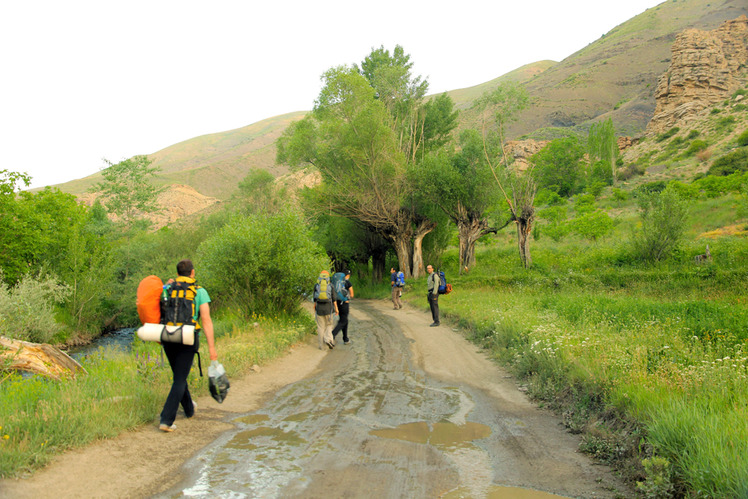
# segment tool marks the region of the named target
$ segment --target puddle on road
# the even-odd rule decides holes
[[[554,499],[566,497],[531,489],[526,489],[514,487],[506,487],[493,485],[479,496],[486,499]],[[475,497],[468,490],[461,488],[441,496],[440,499],[469,499]]]
[[[488,437],[492,434],[490,427],[479,423],[467,422],[463,425],[457,425],[453,423],[443,422],[430,424],[426,422],[415,422],[401,425],[395,428],[371,430],[368,434],[385,438],[402,440],[415,443],[428,444],[443,448],[453,448],[472,445],[472,441]]]

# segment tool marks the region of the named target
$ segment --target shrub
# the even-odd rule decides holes
[[[744,131],[737,137],[737,142],[740,147],[743,147],[748,146],[748,129]]]
[[[641,227],[634,237],[634,245],[639,256],[646,261],[658,261],[664,259],[672,253],[681,241],[686,229],[687,203],[682,200],[674,189],[666,189],[659,193],[650,192],[640,196],[641,222]]]
[[[612,191],[613,199],[617,201],[626,201],[629,197],[628,192],[621,190],[623,189],[617,188],[613,188]]]
[[[742,148],[733,151],[715,160],[710,167],[708,172],[710,175],[725,176],[738,172],[748,171],[748,149]]]
[[[584,214],[574,220],[572,225],[575,232],[581,236],[588,239],[595,240],[607,234],[613,227],[613,221],[609,215],[600,209]]]
[[[691,130],[687,136],[686,138],[687,140],[691,140],[699,136],[700,134],[701,133],[697,130]]]
[[[58,283],[56,279],[49,277],[33,277],[25,274],[15,287],[9,288],[0,278],[0,329],[3,335],[15,339],[39,343],[46,343],[58,333],[62,327],[55,319],[54,312],[55,304],[60,303],[65,299],[69,292],[67,287]]]
[[[246,313],[265,314],[296,311],[305,294],[311,292],[316,277],[321,270],[330,268],[330,261],[319,245],[312,240],[311,235],[303,220],[297,215],[290,213],[267,215],[255,215],[235,218],[201,244],[198,250],[199,267],[212,298],[227,302]]]
[[[693,155],[706,149],[708,145],[705,140],[698,139],[692,141],[690,145],[684,153],[685,156],[688,157],[693,156]]]
[[[655,140],[658,142],[663,142],[663,141],[668,139],[673,136],[679,132],[679,127],[674,127],[663,133],[658,135]]]

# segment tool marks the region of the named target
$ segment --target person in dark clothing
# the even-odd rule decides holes
[[[339,320],[332,332],[334,340],[338,332],[342,332],[343,341],[346,345],[350,343],[350,340],[348,336],[348,325],[350,301],[354,295],[354,291],[352,285],[349,280],[351,272],[350,270],[345,270],[345,280],[344,287],[348,296],[348,300],[342,301],[340,296],[337,296],[337,303],[339,316]]]
[[[205,289],[195,284],[195,270],[191,260],[182,260],[177,265],[177,283],[187,283],[191,286],[187,293],[195,293],[190,298],[194,300],[194,312],[193,321],[196,326],[194,345],[184,345],[180,343],[162,343],[164,352],[169,362],[173,375],[173,382],[160,416],[159,430],[166,432],[170,432],[176,429],[174,422],[180,404],[187,418],[194,416],[196,405],[192,399],[188,387],[187,378],[191,369],[195,354],[199,349],[199,331],[204,333],[208,343],[209,354],[211,361],[217,361],[217,352],[215,347],[213,325],[210,313],[210,297]],[[202,326],[198,322],[198,318]]]
[[[433,265],[428,265],[427,268],[428,275],[427,282],[427,297],[432,315],[433,323],[429,325],[432,327],[436,327],[440,325],[438,299],[438,292],[440,281],[439,275],[434,270]]]

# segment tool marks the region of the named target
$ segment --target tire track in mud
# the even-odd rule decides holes
[[[387,311],[383,302],[355,301],[351,308],[350,345],[341,344],[327,354],[314,375],[282,389],[258,411],[231,419],[236,426],[186,464],[187,480],[158,497],[501,497],[511,491],[511,497],[542,498],[557,494],[586,497],[614,497],[612,490],[619,486],[606,471],[575,452],[578,441],[559,427],[558,420],[531,405],[504,373],[449,327],[429,328],[424,313],[410,309]]]

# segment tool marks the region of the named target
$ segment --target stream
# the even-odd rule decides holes
[[[114,349],[120,349],[124,351],[130,351],[135,333],[137,328],[122,328],[109,333],[104,334],[95,339],[89,344],[69,349],[66,353],[79,362],[84,358],[92,354],[97,352],[101,349],[107,350]]]

